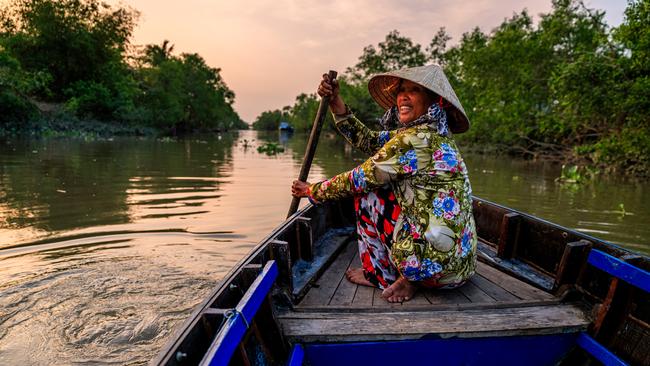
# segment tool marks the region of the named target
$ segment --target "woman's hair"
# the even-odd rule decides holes
[[[424,88],[427,94],[427,95],[432,102],[433,103],[439,102],[439,101],[443,100],[438,94],[432,91],[427,88]],[[441,107],[443,107],[442,104]]]

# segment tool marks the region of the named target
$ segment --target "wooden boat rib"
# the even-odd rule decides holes
[[[360,266],[354,230],[354,214],[350,201],[305,207],[278,227],[232,270],[178,331],[177,335],[152,363],[161,365],[304,364],[316,365],[373,363],[385,364],[410,360],[434,360],[442,364],[497,364],[565,365],[586,364],[595,359],[606,364],[650,364],[650,295],[650,260],[600,240],[475,197],[474,211],[479,239],[479,261],[476,274],[462,287],[452,290],[421,290],[411,301],[401,304],[390,304],[381,298],[379,290],[350,283],[343,276],[348,267]]]

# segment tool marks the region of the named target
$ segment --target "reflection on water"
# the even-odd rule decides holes
[[[224,274],[273,228],[282,222],[290,201],[288,184],[297,175],[299,164],[288,147],[286,154],[270,157],[256,153],[256,132],[246,131],[239,134],[224,134],[218,138],[166,142],[131,138],[91,142],[76,140],[14,141],[0,147],[0,364],[56,364],[146,363],[166,342],[175,325],[182,321]],[[320,175],[322,170],[314,166],[313,174]],[[241,142],[245,139],[254,142],[248,146]],[[304,150],[304,143],[295,139],[300,147]]]
[[[475,195],[540,217],[639,252],[650,253],[650,192],[647,185],[636,182],[623,181],[614,177],[601,177],[585,184],[560,184],[554,181],[560,174],[561,167],[557,164],[524,161],[505,157],[496,158],[482,155],[467,155],[466,160],[469,167]]]
[[[144,364],[160,350],[176,326],[237,261],[284,219],[290,202],[289,185],[298,173],[308,136],[297,134],[291,136],[247,131],[212,138],[165,142],[132,138],[88,142],[77,140],[14,141],[0,145],[0,364],[105,364]],[[559,185],[553,181],[559,173],[559,166],[466,154],[475,194],[646,253],[650,251],[649,218],[650,197],[644,185],[603,179],[581,186]],[[364,157],[336,138],[322,137],[312,170],[312,181],[331,176],[358,164]],[[286,152],[272,157],[257,153],[256,147],[265,142],[281,142]]]

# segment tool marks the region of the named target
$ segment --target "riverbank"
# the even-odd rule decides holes
[[[54,137],[59,138],[63,137],[93,139],[107,139],[124,136],[157,138],[162,137],[179,137],[198,134],[211,135],[230,131],[226,129],[195,128],[189,131],[172,127],[156,128],[135,123],[112,121],[104,121],[93,119],[80,119],[73,115],[62,112],[41,112],[39,117],[24,122],[0,125],[0,138],[45,138]]]
[[[44,117],[24,123],[18,128],[12,127],[6,128],[0,128],[0,138],[33,138],[62,137],[85,138],[110,138],[118,136],[139,136],[156,137],[162,135],[162,131],[157,130],[149,127],[111,123],[95,120],[79,120],[72,116],[59,117]]]
[[[462,139],[458,143],[462,152],[488,156],[495,158],[529,161],[533,163],[552,163],[563,167],[561,174],[558,178],[559,182],[578,184],[601,177],[613,178],[618,177],[623,177],[627,179],[645,181],[650,180],[650,166],[646,164],[640,164],[624,166],[617,164],[596,163],[589,155],[579,154],[574,147],[567,147],[560,149],[528,151],[501,144],[478,144]]]
[[[548,162],[555,163],[565,166],[568,172],[572,170],[571,177],[561,176],[571,181],[583,181],[596,178],[600,176],[619,176],[643,181],[650,180],[650,157],[646,152],[647,148],[644,144],[635,142],[628,139],[620,140],[611,139],[592,145],[566,146],[550,144],[546,146],[529,147],[508,145],[500,143],[493,144],[489,143],[485,144],[477,143],[468,138],[462,138],[457,139],[462,151],[485,155],[496,155],[514,159],[522,159],[537,162]]]

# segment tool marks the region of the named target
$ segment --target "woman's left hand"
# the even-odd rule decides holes
[[[298,197],[305,197],[309,195],[309,191],[310,183],[297,180],[295,180],[292,185],[291,190],[293,196]]]

